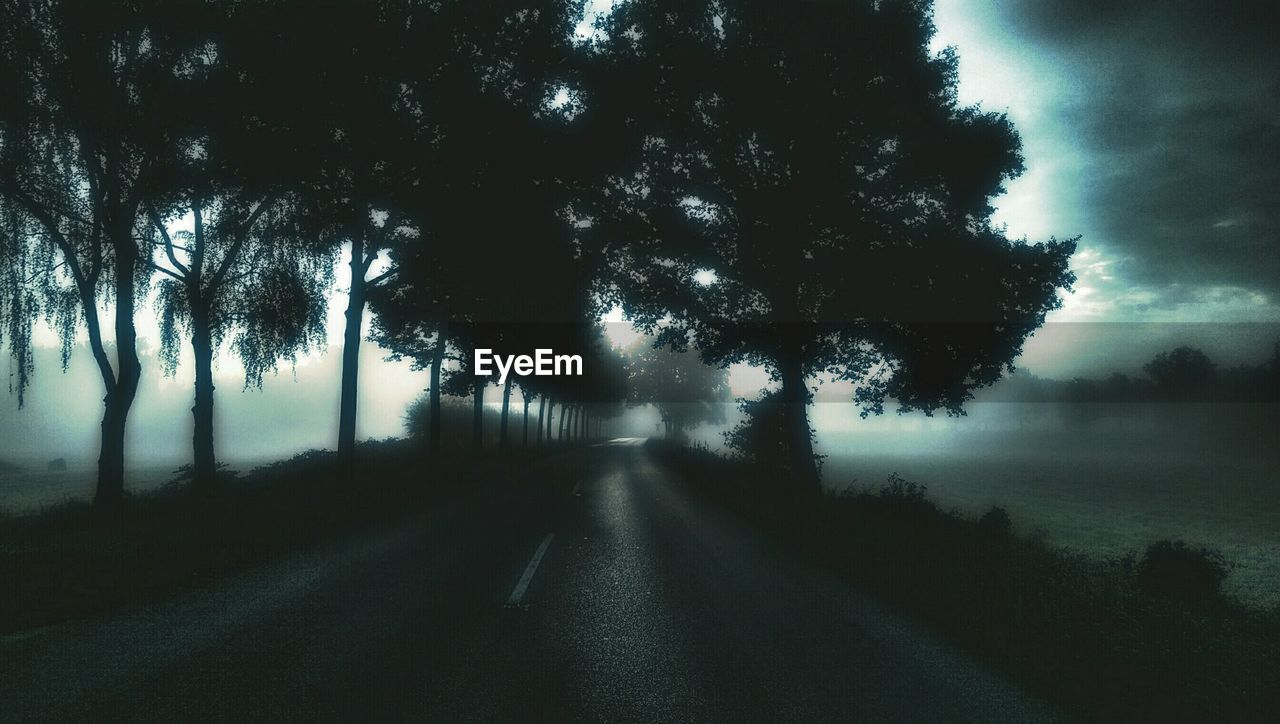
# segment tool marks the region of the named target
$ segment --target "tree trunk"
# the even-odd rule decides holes
[[[213,350],[209,311],[200,303],[192,304],[192,343],[195,367],[195,397],[192,411],[194,419],[193,446],[193,483],[199,487],[211,487],[216,481],[216,466],[213,423],[214,401],[214,387],[212,373]]]
[[[529,412],[530,400],[527,391],[522,389],[523,413],[523,422],[522,447],[528,447],[529,443]]]
[[[437,340],[432,359],[430,373],[429,412],[429,448],[432,453],[438,453],[441,445],[441,406],[440,383],[441,370],[447,342],[446,326],[442,323],[437,332]]]
[[[116,374],[108,358],[102,339],[93,291],[86,287],[81,290],[90,347],[101,375],[106,393],[104,397],[104,412],[101,425],[100,453],[95,504],[108,505],[123,496],[123,467],[124,421],[119,414],[115,391],[119,385]]]
[[[500,438],[499,447],[503,449],[507,449],[509,440],[508,435],[509,406],[513,380],[509,375],[504,384],[503,389],[502,403],[500,419]]]
[[[131,215],[128,223],[117,223],[113,243],[116,255],[114,328],[117,348],[118,371],[115,383],[111,386],[106,397],[101,430],[101,443],[97,485],[94,502],[98,505],[110,505],[122,499],[124,492],[125,439],[128,416],[136,395],[141,374],[141,367],[136,346],[136,330],[134,317],[135,301],[134,281],[137,256],[132,236]],[[85,310],[87,314],[93,313],[93,306]]]
[[[544,420],[546,411],[547,401],[546,395],[544,394],[539,396],[538,428],[536,442],[540,446],[543,442]]]
[[[351,462],[354,457],[356,429],[359,354],[362,337],[363,312],[366,300],[365,275],[369,266],[366,258],[362,233],[352,236],[349,267],[351,275],[349,302],[345,312],[338,442],[339,458],[345,462]]]
[[[483,448],[483,403],[486,378],[476,376],[476,380],[473,384],[473,450],[479,453]]]
[[[128,411],[118,394],[114,391],[107,394],[101,428],[100,456],[98,460],[98,475],[94,503],[99,506],[106,506],[117,502],[123,497],[124,487],[124,458],[125,430]]]
[[[803,366],[799,355],[784,356],[779,361],[779,369],[782,385],[782,395],[784,406],[784,417],[792,472],[807,492],[815,493],[820,492],[820,479],[812,444],[807,416],[807,406],[810,396],[805,380]]]

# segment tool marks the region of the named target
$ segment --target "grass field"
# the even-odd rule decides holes
[[[824,455],[823,480],[828,490],[878,489],[892,472],[928,488],[928,497],[942,507],[974,517],[996,505],[1006,508],[1019,535],[1041,537],[1049,544],[1099,558],[1138,556],[1153,542],[1166,538],[1217,549],[1234,565],[1224,590],[1250,606],[1280,608],[1280,408],[1265,404],[1062,405],[1030,403],[983,403],[971,405],[965,418],[884,415],[861,420],[850,404],[824,403],[811,407],[818,453]],[[713,451],[725,453],[720,428],[702,427],[693,438]]]
[[[997,504],[1008,511],[1018,533],[1043,536],[1047,543],[1099,557],[1137,556],[1153,541],[1167,538],[1219,549],[1234,566],[1225,585],[1227,591],[1249,605],[1268,607],[1280,605],[1280,470],[1262,459],[1204,460],[1077,455],[1067,458],[1033,449],[1009,454],[942,452],[914,455],[830,455],[823,474],[831,488],[880,487],[891,472],[927,486],[929,497],[939,504],[974,516]]]

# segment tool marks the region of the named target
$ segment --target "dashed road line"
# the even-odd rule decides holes
[[[510,595],[506,606],[519,606],[554,536],[554,533],[548,533],[537,548],[519,580]]]

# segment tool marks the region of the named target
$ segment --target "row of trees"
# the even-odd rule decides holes
[[[997,380],[1073,278],[1066,267],[1073,243],[1012,241],[990,223],[990,199],[1022,168],[1017,136],[1005,116],[957,105],[955,53],[932,53],[929,3],[905,0],[812,3],[800,8],[748,0],[658,0],[620,4],[583,35],[581,7],[562,0],[379,0],[370,3],[3,0],[0,6],[0,246],[7,280],[0,308],[22,388],[30,372],[32,321],[51,320],[68,350],[78,331],[85,331],[105,389],[97,500],[110,503],[124,492],[124,429],[140,376],[135,321],[140,301],[154,289],[170,368],[185,340],[196,358],[195,476],[203,484],[214,480],[212,358],[227,347],[245,361],[248,384],[323,340],[323,302],[341,254],[349,276],[337,449],[353,455],[359,350],[366,308],[375,312],[373,339],[430,372],[431,419],[438,424],[444,362],[453,357],[481,415],[484,381],[465,374],[471,348],[524,353],[536,346],[584,355],[588,377],[521,379],[524,399],[542,398],[570,411],[627,397],[591,320],[615,303],[671,350],[696,349],[713,368],[746,361],[767,366],[780,382],[793,473],[811,487],[818,483],[806,414],[809,376],[823,374],[859,381],[857,399],[875,413],[892,397],[902,409],[959,411],[973,388]],[[110,312],[111,342],[100,329],[103,308]]]
[[[1280,402],[1280,342],[1276,342],[1270,359],[1261,363],[1223,367],[1213,361],[1207,353],[1196,347],[1182,346],[1159,353],[1143,365],[1143,376],[1133,376],[1116,371],[1104,378],[1079,377],[1069,380],[1052,380],[1023,375],[1015,376],[983,398],[993,401],[1094,403],[1229,402],[1242,403]]]

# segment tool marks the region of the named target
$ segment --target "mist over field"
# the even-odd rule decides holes
[[[1244,600],[1261,605],[1280,604],[1280,529],[1280,451],[1274,443],[1280,427],[1280,408],[1267,403],[1067,403],[976,401],[963,417],[887,414],[864,418],[830,386],[812,407],[817,453],[824,456],[823,484],[832,490],[878,489],[892,473],[924,485],[939,504],[976,517],[996,504],[1008,510],[1017,530],[1098,557],[1135,556],[1151,541],[1169,537],[1220,549],[1235,565],[1225,585]],[[88,500],[93,492],[96,427],[93,371],[78,349],[66,374],[58,371],[57,349],[39,348],[40,369],[22,410],[11,397],[0,408],[0,460],[20,468],[0,471],[0,511],[25,512],[69,499]],[[315,421],[331,419],[337,406],[338,349],[266,378],[262,389],[244,389],[235,369],[221,372],[218,429],[228,466],[243,471],[309,449],[332,447],[333,430]],[[131,424],[130,468],[136,492],[164,485],[189,458],[191,427],[189,381],[148,376]],[[426,384],[425,373],[385,360],[382,349],[367,344],[361,362],[375,372],[361,388],[360,435],[361,439],[405,436],[405,411]],[[609,436],[662,437],[661,418],[652,406],[638,404],[608,424]],[[724,434],[744,419],[736,403],[724,403],[724,424],[703,424],[690,432],[690,439],[727,456]],[[738,394],[768,379],[738,370]],[[496,387],[488,391],[489,426],[494,428],[501,395]],[[48,461],[65,457],[67,471],[48,471]],[[1007,382],[985,391],[982,397],[998,399]]]
[[[340,346],[267,376],[261,389],[243,389],[243,378],[236,368],[214,373],[220,402],[216,417],[217,433],[224,442],[227,462],[259,461],[287,456],[304,449],[331,447],[334,431],[316,421],[330,419],[337,408],[341,353]],[[75,349],[67,373],[60,372],[57,349],[36,348],[38,370],[21,410],[14,396],[5,395],[0,410],[0,459],[41,463],[56,457],[87,464],[96,457],[101,383],[84,349]],[[191,456],[191,376],[183,370],[176,379],[160,376],[157,361],[150,355],[135,413],[129,420],[130,439],[129,462],[136,465],[179,464]],[[385,352],[370,344],[362,352],[362,361],[374,370],[382,366],[389,375],[362,388],[360,437],[379,438],[402,435],[405,406],[426,384],[424,373],[409,373],[407,364],[383,362]]]

